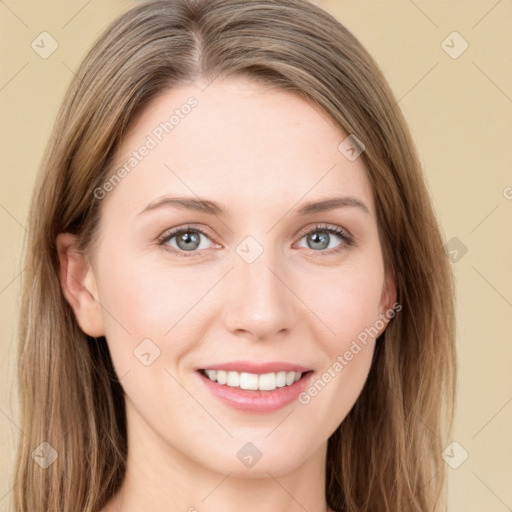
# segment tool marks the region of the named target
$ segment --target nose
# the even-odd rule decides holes
[[[222,318],[225,328],[230,332],[237,335],[243,333],[257,340],[269,340],[276,337],[281,337],[294,326],[297,322],[300,303],[291,290],[290,278],[274,260],[270,261],[264,254],[254,262],[248,263],[242,259],[235,260],[234,269],[229,273],[225,287],[224,303],[222,309]]]

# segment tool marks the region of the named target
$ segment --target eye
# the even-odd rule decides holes
[[[210,240],[207,234],[199,228],[188,226],[188,227],[177,229],[170,232],[167,232],[159,238],[159,245],[163,246],[164,249],[184,257],[191,256],[197,251],[207,249],[211,246],[204,239]]]
[[[186,226],[166,232],[159,238],[158,243],[166,250],[179,256],[188,257],[196,255],[199,251],[207,249],[211,247],[211,241],[208,235],[204,231],[199,228],[191,226]],[[318,225],[303,234],[299,241],[306,240],[306,246],[300,244],[300,247],[305,247],[317,252],[328,255],[338,253],[348,248],[348,246],[354,245],[353,237],[347,231],[340,227],[327,225]]]
[[[304,234],[300,241],[305,240],[306,246],[307,247],[317,252],[335,248],[326,254],[331,254],[340,252],[353,244],[353,237],[345,230],[337,226],[322,225],[318,225]],[[338,242],[336,245],[336,238]]]

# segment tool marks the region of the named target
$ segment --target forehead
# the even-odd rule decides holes
[[[347,136],[320,108],[298,94],[269,88],[243,79],[216,80],[209,85],[198,83],[164,91],[150,102],[137,116],[117,150],[112,173],[124,167],[123,180],[110,194],[109,201],[122,198],[125,205],[138,209],[162,194],[173,193],[212,197],[234,206],[274,204],[294,204],[303,197],[310,199],[337,193],[354,195],[366,200],[369,208],[373,209],[371,188],[362,158],[350,161],[338,147]]]

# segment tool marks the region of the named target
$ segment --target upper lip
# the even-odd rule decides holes
[[[230,362],[223,362],[210,365],[197,369],[200,370],[218,370],[235,371],[239,373],[243,372],[248,373],[262,374],[283,371],[291,372],[290,371],[305,373],[311,369],[303,366],[286,362],[273,362],[257,363],[249,361],[232,361]]]

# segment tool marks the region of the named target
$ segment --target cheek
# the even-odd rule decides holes
[[[177,360],[193,348],[195,340],[199,339],[202,331],[212,318],[203,316],[199,319],[197,315],[207,304],[205,298],[218,280],[217,274],[212,269],[199,273],[197,268],[189,267],[170,268],[165,266],[144,265],[141,257],[138,261],[120,257],[117,253],[116,266],[102,267],[98,281],[98,291],[103,312],[106,336],[115,368],[120,377],[130,371],[132,380],[138,372],[144,372],[142,379],[146,379],[149,370],[157,372],[172,365],[173,361]],[[152,361],[149,368],[144,366],[145,358]]]
[[[325,355],[322,366],[308,388],[299,397],[299,401],[308,413],[320,419],[317,423],[321,424],[326,436],[330,435],[345,418],[356,402],[366,382],[373,358],[377,338],[383,325],[379,310],[382,288],[378,273],[369,272],[365,275],[348,272],[340,282],[331,282],[327,293],[317,299],[318,310],[322,311],[321,318],[329,328],[323,336],[317,338],[322,350]]]
[[[355,338],[367,328],[373,326],[380,317],[384,286],[384,273],[381,261],[367,262],[362,261],[356,264],[344,265],[329,274],[319,274],[314,288],[309,287],[309,291],[304,287],[303,295],[307,304],[311,304],[311,309],[317,313],[327,327],[330,335],[325,337],[331,348],[327,351],[332,354],[344,348],[347,342]]]
[[[120,261],[114,268],[108,269],[101,274],[98,288],[102,304],[112,315],[104,315],[109,329],[116,329],[115,324],[121,324],[134,337],[141,338],[154,336],[161,338],[186,315],[208,290],[212,286],[207,275],[199,279],[196,272],[190,269],[180,268],[171,270],[163,268],[159,271],[152,265],[144,265],[143,261]]]
[[[305,393],[303,403],[306,404],[318,395],[324,396],[317,401],[318,407],[323,401],[324,411],[336,411],[336,418],[329,413],[333,425],[337,425],[353,406],[363,387],[370,369],[376,341],[384,325],[381,308],[384,278],[383,263],[377,259],[372,262],[368,261],[344,266],[331,276],[317,280],[318,287],[307,298],[312,310],[317,312],[325,327],[325,334],[319,338],[326,357],[316,379]]]

